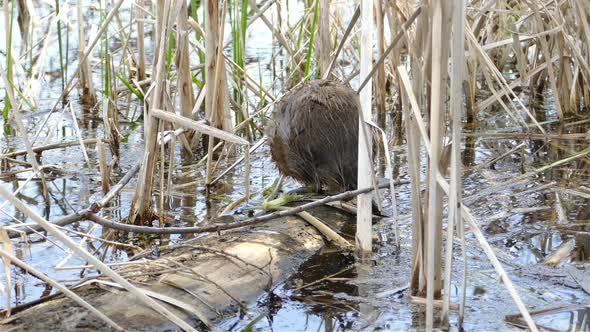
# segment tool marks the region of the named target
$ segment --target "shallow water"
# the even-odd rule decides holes
[[[558,288],[549,280],[538,280],[520,267],[537,266],[563,243],[575,239],[575,248],[569,261],[587,264],[590,254],[590,158],[586,157],[540,173],[523,184],[481,195],[482,189],[511,180],[515,176],[562,159],[588,146],[588,140],[558,140],[548,141],[508,137],[504,138],[473,137],[465,139],[463,162],[468,168],[463,179],[464,196],[490,242],[502,256],[511,276],[527,295],[525,302],[537,308],[586,301],[590,298],[573,284]],[[406,291],[393,292],[407,285],[410,259],[410,196],[408,187],[401,185],[397,196],[402,222],[403,245],[400,254],[391,251],[391,243],[382,243],[371,267],[356,266],[351,255],[326,250],[304,265],[293,278],[251,307],[245,315],[228,319],[221,324],[222,329],[239,330],[250,326],[263,330],[402,330],[423,328],[424,317],[421,305],[410,304]],[[58,166],[59,171],[48,176],[49,203],[44,200],[39,181],[33,180],[17,196],[49,221],[87,207],[102,197],[96,161],[98,156],[93,145],[87,151],[93,167],[88,169],[79,146],[43,152],[41,162]],[[243,193],[243,167],[231,172],[214,188],[212,199],[205,200],[204,167],[196,165],[198,158],[183,161],[177,144],[175,176],[173,189],[167,192],[165,199],[166,214],[180,226],[202,224]],[[473,238],[469,235],[470,245],[468,258],[471,274],[468,292],[468,309],[464,328],[478,330],[492,326],[496,329],[509,329],[502,321],[504,316],[517,311]],[[56,48],[51,48],[46,55],[43,78],[39,82],[38,107],[36,111],[24,113],[24,118],[30,137],[39,130],[42,122],[50,116],[36,143],[75,141],[77,134],[68,108],[47,114],[61,91],[59,60]],[[70,258],[61,245],[49,237],[49,241],[13,242],[14,250],[18,257],[57,280],[72,284],[97,272],[77,267],[86,263],[75,257]],[[277,47],[268,28],[259,19],[249,28],[247,46],[247,72],[254,78],[261,78],[263,85],[277,95],[286,84],[282,76],[283,56],[274,57]],[[121,117],[121,134],[125,137],[120,149],[120,166],[114,170],[115,182],[133,165],[142,153],[143,136],[141,124],[137,119],[141,112],[141,105],[135,101],[128,106],[124,105]],[[12,269],[12,305],[22,304],[54,292],[35,278],[17,269]],[[268,148],[264,147],[254,154],[252,162],[251,189],[258,192],[269,186],[278,174],[268,155]],[[577,310],[539,317],[539,324],[560,330],[588,330],[589,310]],[[84,112],[74,93],[69,99],[85,138],[104,137],[101,113]],[[492,108],[478,115],[478,122],[468,127],[484,132],[514,130],[514,125],[500,109]],[[82,243],[89,251],[95,252],[107,262],[121,262],[136,253],[138,249],[105,247],[99,241],[90,239]],[[102,213],[112,220],[120,220],[128,214],[135,185],[133,181]],[[158,246],[181,240],[181,236],[174,235],[169,237],[119,236],[114,240],[148,249],[157,255]],[[0,152],[4,153],[24,147],[18,135],[0,120],[5,132],[0,138]],[[408,180],[405,145],[394,147],[396,172],[400,180]],[[29,176],[27,172],[8,177],[2,168],[0,185],[13,191]],[[0,225],[12,225],[15,219],[26,219],[8,203],[0,212]],[[89,222],[80,222],[67,227],[99,237],[107,232]],[[293,24],[302,14],[301,2],[291,1],[283,12]],[[524,142],[524,149],[481,169],[474,168],[500,155]],[[545,126],[553,132],[586,133],[588,125],[566,127]],[[350,268],[335,278],[301,290],[293,289],[345,269]],[[551,96],[547,93],[544,104],[548,121],[555,118]],[[98,21],[97,11],[89,6],[85,19],[95,25]],[[69,37],[70,60],[75,58],[75,37]],[[38,15],[48,15],[50,7],[38,6]],[[382,232],[392,238],[391,225],[383,225]],[[259,194],[250,201],[251,207],[260,203]],[[232,158],[220,162],[220,169],[231,164]],[[7,299],[4,292],[0,297],[0,307],[4,307]],[[242,217],[248,212],[242,207],[235,212]],[[285,190],[298,187],[296,183],[288,182]],[[57,37],[53,32],[47,42],[54,43]],[[458,284],[452,302],[458,303]],[[457,266],[453,281],[461,279]],[[75,15],[71,15],[70,31],[75,24]],[[452,315],[452,326],[456,326],[457,315]],[[350,9],[343,8],[344,16],[350,16]],[[128,8],[123,8],[123,17],[129,14]],[[81,236],[71,235],[74,240],[81,241]],[[71,74],[76,62],[69,63]],[[343,69],[349,73],[353,64]],[[358,77],[350,83],[358,85]]]

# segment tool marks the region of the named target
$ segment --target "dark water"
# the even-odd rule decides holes
[[[522,173],[553,163],[587,147],[588,140],[542,140],[508,137],[468,137],[463,144],[463,162],[467,169],[463,178],[464,198],[494,247],[531,308],[540,308],[581,302],[590,300],[571,280],[559,287],[554,284],[556,278],[537,278],[527,267],[538,266],[563,243],[574,240],[574,249],[567,261],[571,264],[587,264],[590,253],[590,160],[587,156],[540,173],[513,187],[482,195],[482,189],[509,181]],[[352,256],[328,248],[308,262],[286,283],[251,307],[244,315],[227,319],[219,326],[225,330],[239,330],[250,327],[267,331],[405,330],[422,328],[424,320],[423,307],[410,302],[407,289],[410,261],[410,196],[408,187],[401,185],[397,194],[403,239],[401,252],[393,252],[391,242],[381,243],[370,267],[356,265]],[[48,176],[49,201],[44,200],[39,179],[34,179],[16,196],[50,221],[86,207],[102,197],[94,146],[88,146],[88,155],[93,167],[89,169],[79,146],[43,152],[41,163],[56,165],[60,170]],[[166,214],[181,226],[199,224],[216,215],[231,201],[240,197],[243,190],[243,168],[239,167],[215,187],[210,201],[205,199],[204,168],[197,164],[198,158],[183,160],[177,145],[173,185],[165,197]],[[513,328],[502,323],[503,316],[518,312],[473,237],[469,236],[468,264],[470,271],[465,329],[473,330],[504,330]],[[56,113],[47,114],[61,91],[59,56],[55,47],[50,47],[46,54],[43,79],[39,80],[37,110],[23,114],[29,137],[42,130],[35,144],[73,141],[78,138],[69,108],[60,107]],[[45,241],[13,241],[14,251],[18,257],[57,280],[70,284],[97,272],[79,267],[86,263],[66,253],[63,246],[50,237]],[[277,56],[277,47],[268,28],[259,20],[248,29],[247,54],[247,71],[254,78],[261,78],[263,85],[275,94],[281,92],[283,56]],[[124,174],[142,154],[143,134],[140,120],[141,105],[134,100],[128,105],[121,100],[120,129],[124,139],[120,149],[120,163],[113,173],[116,180]],[[11,305],[19,305],[55,291],[19,269],[12,269]],[[539,324],[556,330],[589,331],[589,309],[577,309],[538,317]],[[278,174],[268,155],[268,149],[263,147],[253,155],[251,181],[253,191],[260,191],[269,186]],[[502,110],[492,108],[478,115],[478,122],[467,126],[469,132],[518,131]],[[74,92],[69,99],[83,136],[87,138],[104,137],[101,113],[85,112]],[[109,263],[124,261],[139,250],[128,247],[103,246],[100,241],[72,235],[74,239]],[[133,182],[101,213],[113,220],[120,220],[127,215],[135,186]],[[124,237],[114,239],[126,244],[156,250],[157,246],[181,240],[179,235],[158,238]],[[24,147],[12,125],[0,122],[5,132],[0,137],[0,154]],[[27,219],[9,204],[0,201],[0,225],[11,225]],[[400,180],[408,180],[405,145],[394,146],[396,174]],[[27,172],[11,175],[1,169],[0,184],[14,192],[31,174]],[[546,130],[556,133],[585,133],[589,128],[587,123],[571,126],[545,125]],[[67,227],[97,237],[105,236],[106,231],[88,222],[80,222]],[[556,119],[552,98],[548,93],[541,104],[547,122]],[[302,5],[292,0],[289,8],[282,9],[292,23],[302,14]],[[454,267],[452,302],[458,303],[460,266]],[[522,143],[523,148],[492,164],[476,168]],[[94,7],[88,7],[84,19],[97,24],[98,14]],[[341,271],[334,278],[300,290],[296,288]],[[392,239],[391,223],[384,222],[377,228]],[[69,59],[75,58],[75,37],[69,37]],[[39,15],[50,13],[50,8],[42,5],[37,8]],[[75,12],[71,12],[71,32],[75,36]],[[54,31],[47,39],[53,46],[57,38]],[[0,306],[5,308],[6,292],[0,295]],[[258,194],[249,204],[253,207],[261,202]],[[232,164],[232,158],[220,162],[220,168]],[[77,62],[72,60],[69,64],[70,75]],[[288,182],[285,189],[297,187],[296,183]],[[120,53],[113,52],[115,62],[120,61]],[[123,7],[123,17],[129,14],[129,7]],[[453,313],[451,324],[455,327],[457,316]],[[346,18],[351,10],[342,9]],[[41,125],[48,116],[49,120],[42,129]],[[358,86],[358,77],[350,83]],[[344,72],[351,72],[351,67],[344,67]],[[388,127],[389,134],[397,129]]]

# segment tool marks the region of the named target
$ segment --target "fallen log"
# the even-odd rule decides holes
[[[267,292],[288,279],[299,267],[326,243],[317,230],[297,216],[284,216],[265,223],[246,228],[229,230],[182,242],[162,253],[158,259],[142,260],[118,268],[117,272],[152,297],[160,301],[181,318],[198,329],[215,324],[256,301]],[[109,280],[102,278],[86,281],[82,286],[74,289],[76,293],[126,330],[175,330],[176,326],[147,307],[139,305],[132,295],[121,290]],[[74,330],[109,330],[103,322],[67,298],[57,295],[21,311],[13,307],[14,315],[0,322],[0,330],[7,331]],[[337,231],[354,223],[354,218],[338,209],[321,205],[309,211]]]

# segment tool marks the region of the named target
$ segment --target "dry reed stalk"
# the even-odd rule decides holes
[[[402,107],[408,147],[408,171],[411,179],[410,186],[412,201],[412,272],[410,284],[413,294],[423,293],[425,289],[425,270],[424,265],[425,261],[424,244],[424,218],[422,208],[422,203],[420,183],[421,172],[420,168],[421,158],[420,151],[421,145],[417,122],[408,110],[411,103],[416,103],[415,98],[410,98],[412,94],[412,89],[408,82],[406,89],[401,89],[402,104],[406,107]],[[422,90],[422,86],[420,82],[424,82],[424,70],[422,70],[424,59],[429,53],[422,53],[421,50],[428,50],[429,48],[425,46],[429,35],[428,22],[428,15],[422,15],[416,26],[416,31],[414,35],[415,43],[408,43],[408,53],[412,55],[412,69],[415,80],[414,89],[417,93]],[[418,14],[423,10],[419,7],[403,26],[401,30],[406,31],[412,21],[418,18]],[[423,46],[416,46],[416,50],[412,51],[411,48],[414,44]],[[398,68],[400,71],[406,69]],[[389,54],[388,50],[384,53]]]
[[[393,77],[393,82],[397,88],[400,86],[399,78],[396,69],[399,65],[401,60],[401,53],[404,48],[408,51],[409,37],[410,36],[404,35],[404,43],[397,47],[388,55],[389,57],[388,71]],[[401,25],[400,19],[396,13],[396,9],[402,14],[404,13],[394,4],[390,5],[387,1],[384,7],[384,11],[387,16],[388,24],[391,35],[392,37]],[[398,122],[394,124],[394,128],[402,128],[402,116],[401,108],[402,98],[398,98],[395,108],[399,110]],[[385,86],[388,86],[388,79],[386,78]]]
[[[205,15],[205,118],[214,126],[227,131],[231,131],[231,116],[229,112],[229,98],[225,65],[224,61],[220,57],[223,53],[222,42],[223,34],[218,31],[224,28],[223,20],[219,19],[220,12],[218,6],[218,0],[208,0],[204,1]],[[217,83],[219,86],[219,94],[215,92]],[[221,14],[225,17],[225,12]]]
[[[358,166],[358,188],[372,187],[371,179],[372,165],[371,159],[372,151],[372,141],[363,134],[365,131],[365,121],[371,121],[372,107],[372,84],[370,81],[360,93],[360,99],[361,109],[359,125]],[[363,259],[368,257],[372,251],[372,195],[368,193],[357,196],[357,225],[355,241],[357,255]],[[373,0],[361,0],[361,52],[360,77],[369,77],[372,64],[373,34]]]
[[[429,16],[425,14],[420,17],[415,30],[413,41],[408,43],[408,53],[412,55],[412,64],[411,69],[414,80],[412,85],[408,79],[404,82],[405,69],[401,67],[396,68],[400,79],[400,85],[402,93],[404,119],[408,148],[408,161],[411,184],[412,226],[412,259],[410,287],[413,295],[425,293],[426,280],[425,237],[425,218],[422,206],[423,200],[421,190],[421,144],[419,129],[425,130],[420,128],[415,115],[409,111],[415,108],[419,112],[420,107],[415,96],[419,96],[419,102],[427,100],[423,97],[427,60],[430,56],[428,42],[430,37]],[[428,142],[425,149],[429,149]]]
[[[163,228],[165,224],[164,217],[164,198],[166,194],[165,185],[164,187],[165,179],[165,170],[166,172],[165,163],[166,159],[165,150],[165,144],[158,144],[160,149],[159,166],[159,171],[160,169],[159,176],[160,181],[159,184],[159,200],[158,209],[160,213],[156,216],[159,218],[159,226]],[[164,125],[166,124],[158,120],[158,132],[162,133]]]
[[[114,60],[112,61],[114,74],[119,80],[112,79],[111,88],[111,95],[122,99],[122,103],[118,99],[116,104],[123,104],[122,108],[127,110],[122,113],[126,119],[130,117],[129,112],[131,105],[131,99],[134,94],[140,101],[145,97],[142,87],[138,85],[137,74],[137,62],[134,49],[133,51],[130,46],[133,29],[134,17],[130,14],[128,26],[130,28],[124,33],[125,27],[121,28],[121,36],[123,43],[120,48],[121,50],[121,57],[118,65],[115,69]],[[129,84],[131,88],[124,84],[118,87],[118,83],[122,76],[118,77],[117,72],[124,72],[125,70],[127,74],[127,78],[125,83]],[[121,91],[126,91],[122,94],[116,94]],[[125,87],[125,89],[120,88]]]
[[[193,118],[192,112],[195,105],[195,99],[191,74],[190,62],[189,35],[190,25],[188,21],[187,8],[186,3],[183,1],[177,20],[177,43],[176,62],[178,77],[177,84],[177,88],[179,92],[180,100],[180,113],[187,118]],[[191,134],[186,136],[182,136],[182,140],[187,140],[186,144],[183,144],[183,156],[192,157],[192,145],[188,141],[192,141],[193,135]]]
[[[321,77],[325,76],[329,68],[330,64],[331,43],[330,38],[330,0],[319,0],[319,8],[318,10],[319,14],[318,25],[318,29],[319,39],[316,40],[319,42],[319,47],[316,48],[319,54],[319,68]]]
[[[383,211],[382,204],[381,194],[378,189],[378,183],[376,173],[373,167],[370,168],[371,184],[375,190],[374,195],[374,201],[376,204],[378,210]],[[380,130],[380,128],[376,125],[370,121],[366,121],[362,123],[361,130],[365,141],[371,141],[372,143],[373,137],[369,136],[369,132],[368,125],[372,125]],[[370,154],[367,155],[372,165],[373,158],[374,157]]]
[[[166,39],[162,43],[163,26],[165,23],[165,9],[170,5],[173,0],[156,0],[151,2],[155,5],[156,10],[155,15],[155,34],[152,35],[153,39],[154,48],[153,53],[153,58],[152,71],[155,71],[158,67],[158,63],[159,59],[158,56],[161,47],[167,48],[164,46],[168,41],[168,35],[166,35]]]
[[[450,185],[446,245],[443,305],[441,313],[443,324],[448,325],[449,319],[451,279],[455,226],[462,243],[463,277],[459,317],[460,327],[463,320],[466,286],[466,276],[467,268],[465,240],[463,230],[460,202],[462,202],[461,155],[462,129],[463,99],[463,77],[465,34],[464,36],[465,13],[465,1],[461,0],[454,4],[452,16],[452,37],[451,64],[450,109],[452,120],[452,128],[451,132],[452,138],[450,174]]]
[[[420,135],[416,121],[409,111],[410,100],[405,91],[411,91],[411,86],[408,81],[408,88],[402,90],[402,107],[407,140],[408,160],[408,173],[410,177],[410,181],[412,220],[412,265],[411,288],[414,293],[419,289],[419,280],[422,279],[422,271],[425,271],[421,267],[422,263],[423,241],[422,237],[423,229],[423,216],[420,183]]]
[[[110,180],[108,162],[107,164],[104,145],[101,141],[98,141],[96,148],[97,148],[97,151],[99,163],[99,167],[101,178],[101,185],[102,189],[105,194],[109,192],[110,186]]]
[[[106,141],[108,142],[112,155],[116,160],[119,156],[120,139],[119,124],[119,112],[117,102],[110,98],[115,98],[116,94],[116,80],[112,79],[108,79],[110,85],[105,88],[109,90],[108,94],[109,98],[103,98],[103,108],[102,106],[103,113],[102,117]],[[108,77],[115,77],[115,71],[111,55],[107,55],[105,59],[106,63],[105,69],[108,73]]]
[[[115,15],[115,21],[114,23],[116,24],[115,29],[117,29],[117,33],[119,38],[123,41],[123,43],[120,48],[121,54],[123,58],[132,57],[131,53],[126,53],[131,50],[126,47],[126,40],[129,38],[126,38],[127,33],[126,35],[125,29],[127,29],[127,26],[124,26],[122,22],[120,13],[117,12]],[[129,32],[131,32],[131,29],[129,29]],[[114,0],[111,0],[111,4],[112,2]],[[130,24],[132,21],[131,19]]]
[[[416,293],[424,293],[424,288],[428,289],[428,282],[426,273],[429,268],[424,266],[428,263],[428,259],[426,258],[428,246],[424,244],[428,236],[426,227],[431,227],[431,224],[424,224],[423,219],[417,224],[413,224],[413,239],[413,244],[417,244],[417,248],[413,248],[413,254],[416,255],[413,259],[412,272],[412,283],[418,283]],[[422,136],[428,156],[431,158],[433,146],[430,139],[415,96],[411,88],[411,84],[403,66],[399,66],[398,71],[401,80],[406,102],[405,104],[410,106],[413,116],[406,114],[406,127],[410,126],[407,122],[412,119],[413,124],[411,129],[419,136],[414,139],[420,140],[420,135]],[[412,149],[417,149],[412,146],[420,143],[413,141],[410,145],[410,140],[407,142]],[[416,187],[418,196],[420,191],[419,185],[421,184],[417,180]],[[419,169],[414,169],[412,173],[416,173],[417,179],[419,179]],[[421,204],[417,206],[420,209],[418,213],[423,213]],[[433,301],[427,299],[427,308],[429,301],[431,306]],[[414,160],[410,165],[417,164]],[[416,205],[422,201],[416,200]],[[430,205],[426,208],[430,212]],[[431,207],[436,211],[436,206]],[[437,275],[433,272],[431,276]],[[421,214],[419,218],[424,218]],[[435,247],[431,243],[430,247]],[[437,265],[433,263],[433,268]],[[416,152],[419,152],[419,147]],[[412,191],[413,196],[415,191]],[[414,201],[414,195],[412,200]]]
[[[27,179],[29,181],[33,179],[33,178],[38,179],[37,175],[32,167],[23,168],[13,171],[4,171],[0,175],[0,179],[10,179],[14,177],[18,174],[33,172]],[[63,171],[61,168],[55,165],[44,165],[40,167],[40,171]],[[10,162],[13,162],[18,165],[26,166],[30,166],[30,164],[26,162],[10,160]]]
[[[32,32],[32,26],[31,22],[32,20],[30,8],[30,1],[24,0],[17,0],[18,16],[18,23],[22,42],[20,51],[21,55],[25,55],[29,49],[29,45],[31,41],[29,38]]]
[[[229,95],[227,89],[227,84],[225,68],[223,58],[223,50],[219,47],[215,47],[215,65],[213,75],[206,77],[206,87],[212,86],[212,95],[209,114],[211,117],[207,119],[212,123],[223,121],[225,124],[226,112],[223,111],[230,108],[225,104],[229,102]],[[213,149],[216,141],[210,137],[205,141],[208,142],[206,172],[206,179],[205,184],[209,190],[213,174],[213,158],[214,160]],[[218,34],[218,39],[215,45],[222,45],[222,39],[224,34],[226,6],[226,0],[222,2],[222,12],[220,29],[217,33],[217,27],[215,27],[216,34]],[[218,13],[217,7],[214,12],[216,17]],[[205,101],[208,102],[207,96]],[[229,122],[231,127],[231,120]],[[207,108],[206,115],[207,117]]]
[[[180,113],[185,117],[192,118],[192,110],[194,106],[195,99],[194,94],[191,75],[190,60],[190,53],[188,37],[188,32],[189,28],[186,2],[182,0],[182,5],[177,18],[177,48],[176,61],[178,81],[177,86],[180,98]]]
[[[4,294],[6,298],[5,318],[11,317],[12,309],[12,302],[11,298],[12,280],[11,270],[10,268],[11,262],[6,256],[2,256],[3,267],[4,273],[4,282],[0,286],[0,292]],[[13,253],[13,248],[12,243],[4,226],[0,227],[0,247],[2,247],[9,253]],[[19,191],[20,187],[16,190]]]
[[[138,178],[138,184],[135,191],[128,221],[135,223],[142,223],[150,218],[152,213],[151,209],[153,185],[157,154],[156,150],[157,146],[158,122],[155,118],[147,115],[144,126],[146,132],[146,136],[142,166]],[[156,66],[154,69],[155,75],[152,75],[153,81],[153,85],[150,106],[151,109],[158,109],[164,105],[164,95],[166,90],[165,77],[165,53],[168,37],[172,22],[171,18],[177,15],[183,1],[177,1],[172,3],[168,0],[164,3],[160,4],[158,11],[163,11],[159,39],[159,52],[154,55],[154,62]]]
[[[522,48],[521,43],[524,39],[519,36],[518,32],[514,32],[512,38],[512,48],[514,52],[517,64],[517,67],[519,71],[520,77],[526,77],[528,73],[528,60]]]
[[[105,275],[121,285],[138,299],[146,305],[162,315],[181,328],[187,331],[196,331],[193,327],[181,319],[161,304],[148,297],[145,293],[137,288],[83,248],[77,245],[73,240],[31,209],[25,205],[4,188],[0,186],[0,196],[9,201],[19,210],[34,221],[50,234],[64,244],[70,249],[91,264]]]
[[[440,229],[443,225],[437,207],[442,200],[436,179],[436,175],[439,171],[440,154],[442,145],[443,129],[441,125],[444,117],[445,109],[441,102],[444,91],[442,70],[446,70],[446,61],[443,62],[442,50],[443,46],[442,40],[443,18],[443,7],[442,0],[435,0],[431,3],[432,7],[432,52],[430,104],[430,152],[428,178],[428,193],[426,243],[426,296],[427,300],[426,307],[426,329],[431,330],[434,325],[434,305],[435,293],[440,290],[439,282],[440,274],[438,269],[440,257]]]
[[[138,55],[137,74],[137,80],[141,82],[146,79],[146,67],[145,50],[145,46],[144,39],[145,41],[144,26],[144,0],[135,0],[135,12],[137,28],[137,51]]]
[[[80,69],[79,74],[80,92],[82,103],[92,107],[96,104],[97,100],[96,94],[92,80],[92,73],[88,59],[88,56],[83,62],[79,64]],[[82,60],[86,45],[86,35],[84,29],[84,21],[82,0],[77,0],[77,14],[78,36],[78,58]]]
[[[296,214],[307,222],[323,235],[331,242],[337,246],[343,249],[348,250],[354,250],[355,247],[347,240],[337,233],[319,219],[314,216],[308,212],[303,211],[296,213]],[[289,211],[291,208],[283,206],[279,206],[277,207],[267,207],[267,209],[282,211]]]
[[[375,77],[375,100],[377,115],[377,122],[380,127],[385,128],[386,113],[386,95],[387,93],[385,83],[385,66],[383,62],[378,65]],[[379,59],[383,56],[385,49],[384,24],[383,0],[374,0],[376,21],[377,53],[377,58]],[[383,148],[387,148],[387,144],[385,143]]]

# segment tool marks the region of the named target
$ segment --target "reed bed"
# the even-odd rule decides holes
[[[49,199],[46,179],[51,168],[39,157],[44,150],[79,145],[85,160],[84,171],[99,180],[106,195],[118,193],[123,186],[111,187],[119,164],[124,121],[136,123],[145,140],[131,206],[122,206],[120,223],[134,224],[135,229],[167,224],[167,207],[182,175],[192,174],[197,180],[180,185],[206,187],[206,202],[218,194],[217,182],[234,171],[241,177],[238,198],[228,203],[222,214],[249,205],[250,198],[263,192],[251,187],[251,155],[263,144],[266,119],[283,93],[309,79],[323,77],[349,82],[359,90],[362,113],[359,139],[359,189],[376,187],[377,158],[386,161],[389,180],[394,181],[390,150],[405,144],[411,201],[412,273],[409,277],[411,296],[425,298],[425,327],[431,329],[449,325],[451,286],[457,283],[461,291],[458,324],[464,322],[467,267],[465,233],[473,233],[510,293],[530,330],[538,330],[526,307],[478,225],[465,200],[462,187],[472,137],[510,137],[522,144],[529,139],[557,140],[587,137],[587,132],[569,133],[564,128],[587,124],[590,99],[590,4],[583,0],[556,2],[471,0],[466,2],[425,1],[302,1],[300,18],[287,10],[285,1],[182,0],[71,2],[58,0],[35,10],[32,1],[3,1],[4,41],[0,54],[3,100],[4,135],[18,137],[19,153],[1,147],[2,174],[27,172],[29,178],[13,192],[0,185],[0,195],[23,213],[20,223],[32,219],[73,251],[185,330],[193,328],[124,280],[58,228],[24,204],[15,194],[30,181],[39,179],[45,199]],[[364,191],[358,195],[356,250],[359,257],[370,258],[372,250],[371,204],[374,193]],[[274,43],[267,62],[251,58],[252,25],[267,29]],[[56,142],[50,118],[71,116],[78,137],[70,142]],[[42,110],[39,86],[52,70],[60,92],[51,96],[51,106]],[[558,162],[548,165],[545,170],[578,160],[588,160],[589,152],[578,144],[569,145]],[[366,134],[374,119],[388,133],[382,143],[387,152],[373,155],[372,141]],[[102,131],[89,135],[77,122],[84,117],[101,121]],[[92,219],[88,212],[98,213],[108,200],[69,220]],[[24,266],[5,245],[0,255],[17,266]],[[393,181],[389,192],[396,226],[399,219]],[[57,65],[43,59],[55,39]],[[452,280],[452,264],[461,261],[463,278]],[[40,114],[41,121],[30,131],[31,114]],[[527,173],[504,182],[508,186],[532,175]],[[511,155],[524,146],[518,144],[497,159]],[[500,185],[489,184],[488,193],[498,192]],[[185,171],[185,165],[196,166],[200,171]],[[461,244],[461,254],[452,246],[456,240]],[[537,107],[542,103],[554,103],[554,108]],[[442,310],[435,310],[435,302],[442,299]],[[489,126],[490,113],[499,121]],[[13,224],[10,231],[25,229]],[[523,151],[523,160],[533,151]]]

